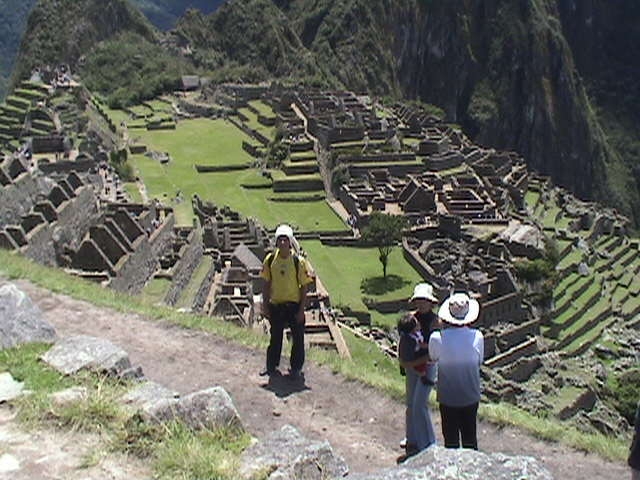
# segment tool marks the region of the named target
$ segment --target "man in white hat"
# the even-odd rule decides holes
[[[442,431],[446,448],[459,448],[461,442],[463,448],[477,449],[477,412],[480,399],[480,366],[484,358],[484,338],[480,331],[469,327],[479,316],[479,303],[464,293],[453,293],[440,307],[438,314],[447,327],[438,332],[434,332],[429,339],[429,350],[431,358],[438,362],[438,374],[437,397],[440,408]]]
[[[288,326],[291,331],[292,346],[290,360],[290,375],[295,378],[300,376],[305,359],[304,342],[306,295],[308,286],[313,280],[309,275],[306,261],[296,254],[297,245],[291,226],[283,224],[277,227],[275,235],[276,239],[276,247],[275,251],[266,256],[263,265],[261,276],[265,281],[263,292],[263,314],[268,320],[270,324],[270,343],[267,350],[266,363],[266,369],[260,374],[265,375],[272,375],[277,374],[281,355],[284,329]]]

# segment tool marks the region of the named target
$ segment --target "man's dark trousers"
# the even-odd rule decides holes
[[[476,403],[471,405],[463,407],[453,407],[439,404],[441,416],[441,423],[445,446],[445,448],[459,448],[461,439],[463,448],[473,449],[477,450],[477,412],[479,404]]]
[[[283,335],[284,329],[288,326],[291,331],[292,348],[291,349],[291,370],[298,373],[302,368],[305,359],[304,340],[304,335],[305,325],[297,322],[296,316],[299,309],[299,303],[289,302],[279,304],[270,304],[270,342],[267,352],[267,372],[274,372],[279,365],[282,348]]]

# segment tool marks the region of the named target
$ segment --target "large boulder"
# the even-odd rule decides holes
[[[318,442],[307,439],[295,428],[290,425],[285,425],[280,430],[273,433],[251,446],[243,452],[239,473],[243,478],[250,479],[258,477],[270,480],[323,480],[329,478],[338,478],[347,475],[348,467],[342,458],[336,455],[328,442]]]
[[[76,373],[81,370],[87,370],[119,377],[124,373],[130,371],[132,367],[127,352],[107,340],[89,336],[79,335],[59,340],[53,347],[42,356],[42,360],[61,373],[68,375]]]
[[[402,465],[372,473],[349,476],[350,480],[423,480],[427,478],[431,480],[518,480],[526,478],[528,480],[553,480],[552,475],[535,458],[522,456],[511,456],[499,453],[490,454],[466,449],[447,449],[437,446],[433,446],[410,459]]]
[[[56,333],[53,327],[43,319],[42,313],[38,307],[33,304],[27,295],[12,284],[0,286],[0,349],[12,348],[22,344],[38,342],[53,343],[56,338]]]
[[[227,427],[243,428],[239,414],[229,394],[221,387],[212,387],[207,389],[193,393],[178,399],[165,396],[154,402],[147,402],[141,406],[139,413],[143,419],[147,421],[164,423],[178,418],[194,430],[206,429],[211,430]]]

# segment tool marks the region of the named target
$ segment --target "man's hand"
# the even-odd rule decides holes
[[[304,310],[299,310],[296,315],[296,319],[298,324],[304,325],[305,323],[305,314]]]

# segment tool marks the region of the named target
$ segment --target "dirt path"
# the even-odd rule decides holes
[[[141,365],[146,377],[184,394],[215,385],[221,385],[230,393],[248,430],[258,438],[286,424],[294,425],[311,438],[327,439],[338,453],[344,457],[353,472],[366,472],[393,465],[399,452],[398,443],[403,434],[404,406],[369,388],[333,374],[325,368],[307,364],[305,385],[296,385],[285,378],[269,383],[257,374],[263,365],[265,354],[233,344],[207,333],[187,330],[160,322],[147,320],[137,315],[125,315],[47,291],[26,282],[16,282],[43,311],[46,318],[56,329],[59,336],[87,334],[108,339],[127,350],[133,364]],[[559,479],[596,478],[606,480],[618,480],[629,476],[625,465],[608,462],[595,455],[574,451],[566,447],[537,440],[513,428],[500,428],[482,422],[479,426],[480,448],[485,451],[534,456],[539,460]],[[433,417],[439,429],[437,411]]]

